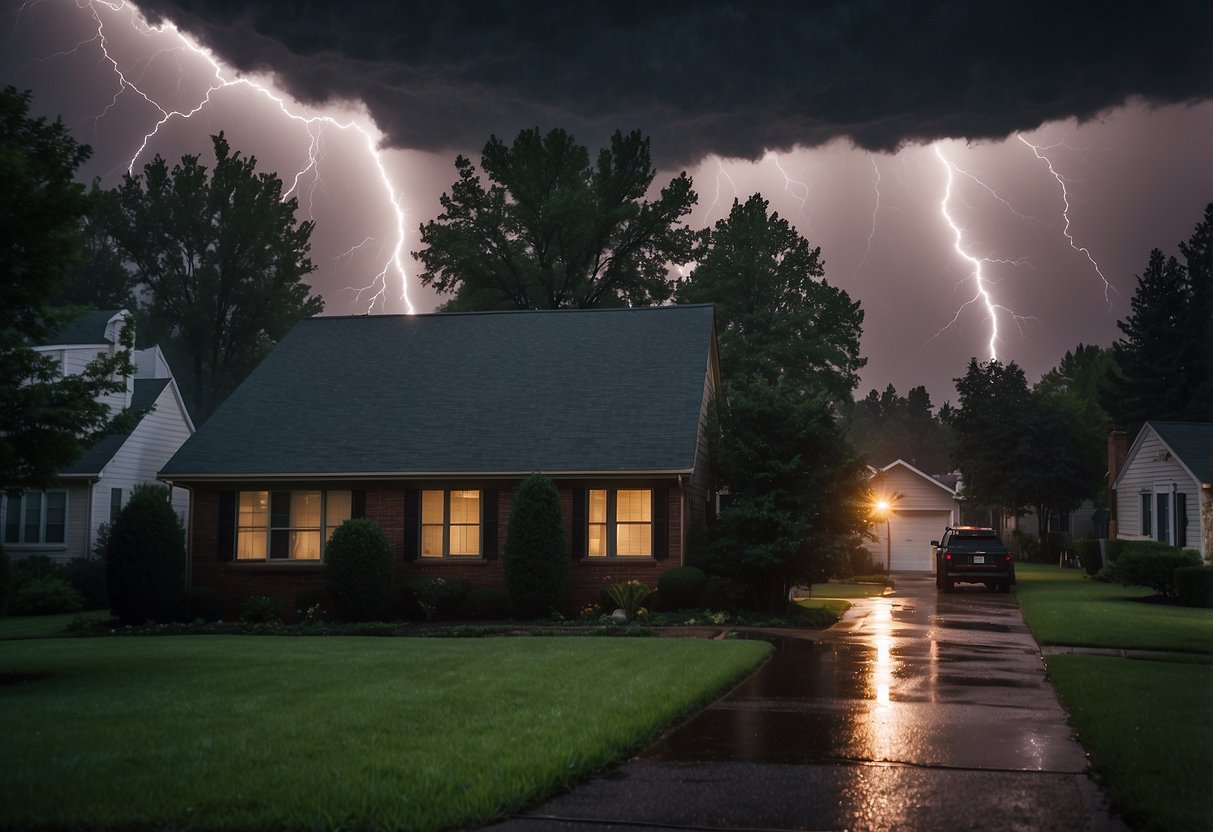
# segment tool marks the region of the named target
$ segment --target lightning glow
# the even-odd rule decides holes
[[[877,229],[877,216],[881,206],[881,194],[880,190],[881,176],[880,170],[875,157],[871,155],[870,160],[872,164],[874,175],[874,180],[872,185],[874,193],[874,200],[869,231],[866,241],[863,255],[855,269],[856,274],[861,272],[868,258]]]
[[[321,185],[322,133],[325,128],[353,131],[364,140],[366,153],[373,162],[394,215],[394,240],[379,272],[363,287],[346,287],[360,299],[367,298],[367,311],[386,310],[390,283],[398,279],[400,284],[399,298],[409,313],[415,312],[408,295],[407,271],[404,264],[405,212],[399,195],[388,174],[379,145],[383,137],[364,108],[360,108],[359,119],[341,120],[331,115],[301,115],[302,106],[275,91],[270,84],[240,75],[222,64],[211,52],[167,21],[155,26],[148,23],[136,6],[121,0],[77,0],[78,9],[86,10],[96,24],[96,35],[82,41],[65,54],[77,51],[89,43],[97,43],[104,61],[112,70],[120,86],[108,106],[93,119],[98,122],[106,117],[124,93],[129,91],[151,106],[159,116],[130,157],[127,170],[130,174],[158,133],[174,120],[189,120],[213,104],[214,96],[222,90],[237,87],[248,87],[273,104],[284,117],[300,125],[308,137],[305,165],[289,178],[291,184],[282,197],[288,200],[300,187],[301,181],[310,175],[313,179],[308,201],[309,211],[313,206],[315,188]],[[117,13],[126,10],[132,14],[132,26],[142,35],[168,34],[181,45],[175,49],[185,50],[206,60],[213,77],[198,101],[191,108],[172,108],[159,101],[125,70],[111,51],[101,8]],[[366,244],[365,240],[349,250],[349,254]]]
[[[1054,167],[1052,161],[1041,151],[1046,149],[1027,140],[1022,134],[1016,133],[1016,138],[1032,150],[1037,159],[1043,161],[1051,174],[1060,187],[1063,203],[1062,215],[1065,223],[1063,233],[1073,250],[1084,255],[1104,284],[1104,296],[1106,302],[1111,310],[1112,302],[1110,293],[1114,291],[1119,295],[1119,291],[1111,284],[1105,276],[1089,250],[1084,246],[1078,246],[1070,232],[1071,221],[1069,215],[1070,207],[1069,194],[1065,178],[1060,175]]]

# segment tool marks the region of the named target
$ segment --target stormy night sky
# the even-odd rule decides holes
[[[722,2],[322,3],[150,0],[138,5],[82,0],[1,0],[0,82],[34,91],[34,114],[61,118],[95,153],[82,175],[114,186],[131,164],[209,152],[209,135],[224,129],[232,145],[292,185],[304,215],[315,220],[310,281],[331,314],[430,311],[440,300],[415,283],[418,225],[439,213],[438,196],[454,182],[456,152],[476,160],[490,133],[510,140],[524,127],[564,127],[594,151],[616,129],[639,129],[651,137],[660,186],[685,168],[700,197],[690,223],[704,227],[724,217],[733,199],[760,192],[822,252],[828,279],[863,302],[866,367],[858,395],[893,382],[901,393],[925,383],[936,405],[956,398],[952,384],[972,356],[1018,362],[1033,382],[1078,343],[1111,344],[1152,247],[1176,254],[1213,198],[1213,7],[1206,3],[1071,4],[1043,11],[1010,3],[936,2],[726,3]]]

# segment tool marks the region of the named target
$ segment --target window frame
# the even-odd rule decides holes
[[[421,488],[417,490],[418,512],[417,526],[419,538],[417,543],[416,560],[420,563],[432,563],[444,561],[464,562],[485,559],[483,534],[485,523],[484,518],[485,494],[484,489],[476,488]],[[475,522],[453,522],[451,509],[452,497],[456,493],[470,493],[476,495]],[[475,542],[476,552],[452,553],[452,528],[464,530],[474,530],[470,539]],[[441,523],[426,521],[426,495],[441,494]],[[436,554],[426,554],[425,532],[427,528],[441,528],[441,551]]]
[[[352,488],[250,488],[235,490],[235,514],[233,532],[231,562],[246,564],[321,564],[325,562],[328,542],[334,530],[342,523],[354,516],[354,498]],[[313,492],[319,493],[318,526],[298,524],[295,515],[295,495]],[[291,552],[294,535],[316,533],[319,537],[319,552],[316,558],[292,557]],[[245,495],[265,494],[265,511],[252,513],[253,519],[263,521],[258,523],[245,523],[242,508]],[[330,513],[330,494],[348,493],[349,516],[334,523]],[[246,535],[255,548],[260,549],[264,554],[255,557],[241,556],[241,541]],[[281,524],[282,512],[275,512],[275,494],[287,494],[286,526]],[[275,556],[275,551],[286,551],[285,556]],[[260,547],[255,544],[260,534]]]
[[[1152,515],[1152,506],[1153,494],[1150,492],[1142,492],[1139,496],[1139,522],[1140,526],[1139,531],[1140,535],[1148,538],[1152,537],[1153,532]]]
[[[0,543],[6,547],[27,548],[45,548],[66,549],[69,521],[69,497],[67,488],[40,489],[23,490],[15,499],[18,507],[14,524],[13,506],[14,498],[9,495],[3,495],[5,510],[4,522],[0,529]],[[62,495],[62,524],[62,537],[58,540],[47,540],[49,510],[48,498],[51,494]],[[27,540],[27,498],[32,495],[39,495],[39,509],[37,525],[37,540]],[[17,540],[9,540],[9,528],[15,525]]]
[[[645,559],[655,560],[654,525],[656,521],[652,507],[656,489],[649,487],[614,487],[610,488],[585,488],[585,528],[577,531],[584,536],[584,559],[593,562],[613,561],[639,561]],[[643,504],[647,506],[648,520],[618,520],[619,492],[643,492],[646,496]],[[628,527],[648,526],[647,552],[638,554],[619,554],[619,534],[621,526]],[[601,521],[594,520],[591,511],[595,492],[605,492],[605,519]],[[606,552],[599,554],[591,553],[592,538],[589,530],[594,527],[602,528]]]

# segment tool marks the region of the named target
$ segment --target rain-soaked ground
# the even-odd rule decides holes
[[[1086,774],[1085,754],[1072,736],[1046,675],[1040,652],[1023,621],[1014,597],[963,584],[952,595],[938,593],[931,577],[899,575],[895,594],[856,602],[843,621],[826,631],[755,633],[774,642],[777,652],[757,673],[624,765],[522,815],[490,828],[497,832],[521,830],[749,829],[964,830],[1117,830],[1125,828],[1108,814],[1099,791]]]

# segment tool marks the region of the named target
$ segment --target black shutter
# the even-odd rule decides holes
[[[494,489],[481,490],[481,554],[487,561],[496,559],[498,552],[498,492]]]
[[[579,560],[585,556],[585,548],[588,531],[587,518],[587,493],[585,488],[573,488],[572,493],[572,508],[570,558],[574,560]]]
[[[417,559],[419,553],[421,532],[420,525],[420,492],[414,489],[410,489],[405,491],[404,522],[404,541],[403,552],[405,561],[413,561]]]
[[[1183,548],[1187,547],[1186,530],[1187,521],[1186,506],[1186,494],[1178,491],[1175,495],[1176,527],[1176,537],[1175,544],[1177,548]]]
[[[217,547],[217,560],[222,561],[230,561],[234,558],[236,539],[237,491],[219,491]]]
[[[291,491],[272,491],[270,495],[270,548],[269,555],[270,559],[288,559],[290,555],[290,528]]]
[[[351,519],[358,519],[365,518],[366,514],[366,490],[353,490],[351,493]]]
[[[652,545],[653,557],[657,560],[665,560],[668,556],[668,507],[667,488],[652,489]]]

